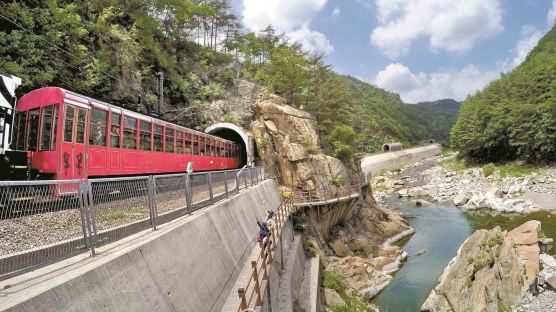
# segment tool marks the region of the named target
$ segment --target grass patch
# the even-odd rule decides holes
[[[443,167],[452,171],[462,171],[470,168],[477,167],[477,165],[468,163],[463,160],[457,159],[456,157],[452,157],[452,158],[445,159],[439,162],[439,165]]]
[[[344,279],[335,272],[331,271],[323,271],[323,287],[335,290],[346,304],[344,305],[336,305],[328,306],[329,309],[334,312],[351,312],[355,311],[370,312],[377,312],[374,308],[370,306],[359,296],[355,293],[351,294],[348,290],[347,284]]]
[[[496,168],[496,167],[493,163],[489,163],[482,168],[483,174],[485,177],[489,177],[490,176],[495,172]]]
[[[102,221],[111,221],[120,219],[124,217],[125,217],[125,212],[121,209],[112,209],[108,210],[104,210],[99,212],[97,216],[98,219]]]
[[[394,167],[386,168],[382,169],[379,171],[378,176],[382,176],[390,172],[396,174],[400,173],[402,169],[401,168],[400,166],[396,166]]]
[[[511,177],[520,177],[534,173],[540,170],[543,167],[541,167],[530,165],[504,164],[506,165],[501,165],[498,167],[500,175],[500,178]]]
[[[332,289],[339,293],[344,292],[347,288],[346,284],[342,277],[337,274],[336,272],[332,271],[324,271],[323,274],[323,286],[326,288]]]

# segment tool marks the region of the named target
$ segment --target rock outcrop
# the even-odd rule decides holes
[[[271,171],[279,171],[282,184],[292,188],[301,188],[307,190],[319,189],[325,187],[334,188],[343,183],[348,181],[348,171],[341,161],[333,157],[324,154],[320,151],[316,120],[311,114],[286,104],[284,99],[264,91],[253,105],[254,117],[252,124],[252,132],[256,142],[259,155],[262,162]]]
[[[431,292],[422,307],[422,311],[478,311],[507,311],[521,296],[534,287],[539,268],[539,248],[537,244],[540,225],[540,221],[529,221],[509,232],[503,231],[498,227],[491,230],[479,230],[472,234],[462,245],[459,249],[456,257],[451,260],[441,276],[438,284]]]
[[[347,283],[350,288],[358,292],[361,297],[366,300],[370,300],[380,292],[392,280],[391,276],[386,274],[379,269],[377,269],[377,261],[355,256],[342,257],[344,258],[335,259],[326,268],[326,270],[337,272]]]

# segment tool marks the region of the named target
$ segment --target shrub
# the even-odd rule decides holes
[[[210,83],[208,84],[203,86],[199,89],[198,93],[202,98],[212,100],[225,98],[226,92],[223,87],[216,83]]]
[[[343,185],[344,183],[344,179],[342,175],[338,174],[337,175],[333,175],[330,182],[337,187],[339,187]]]
[[[317,146],[316,142],[314,142],[312,138],[308,137],[304,137],[301,143],[306,153],[314,155],[319,153],[320,152],[320,148]]]
[[[323,274],[323,286],[326,288],[332,289],[338,292],[342,292],[346,289],[346,285],[342,278],[335,272],[333,271],[324,271]]]
[[[496,169],[496,166],[494,164],[490,163],[489,163],[482,168],[483,174],[486,177],[488,177],[492,175]]]
[[[258,137],[257,144],[258,146],[263,149],[267,149],[272,143],[272,139],[269,135],[265,134],[265,135],[259,138]]]

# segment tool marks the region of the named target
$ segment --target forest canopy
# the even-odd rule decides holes
[[[508,74],[503,74],[500,79],[492,82],[480,92],[468,97],[462,105],[457,121],[452,130],[452,141],[453,147],[459,150],[462,156],[473,161],[490,162],[514,160],[518,159],[534,163],[550,162],[556,160],[556,28],[554,28],[543,37],[521,65]]]

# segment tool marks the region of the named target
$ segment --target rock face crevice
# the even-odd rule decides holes
[[[472,234],[460,247],[456,255],[449,263],[441,276],[437,285],[427,298],[421,309],[423,311],[478,311],[507,311],[526,293],[534,287],[539,269],[539,257],[538,234],[540,230],[540,221],[529,221],[509,232],[503,231],[498,227],[491,230],[479,230]]]

